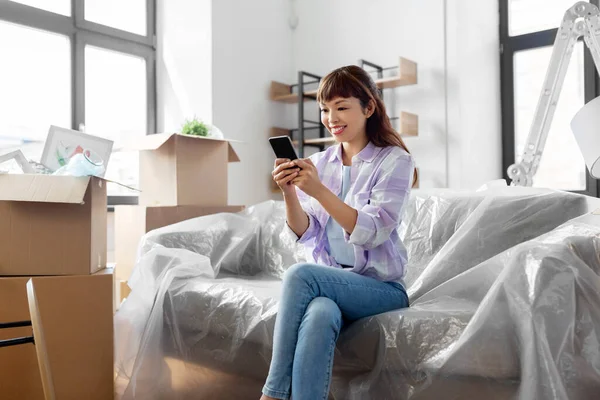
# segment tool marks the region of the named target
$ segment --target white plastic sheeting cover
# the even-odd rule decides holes
[[[586,198],[575,194],[527,188],[494,188],[479,192],[413,191],[400,229],[410,260],[406,279],[412,307],[359,320],[342,331],[336,349],[331,397],[337,399],[441,399],[464,398],[510,399],[591,399],[600,396],[600,228],[575,218],[589,211]],[[258,399],[267,374],[272,346],[272,335],[284,269],[303,259],[303,249],[285,232],[285,210],[282,202],[265,202],[237,214],[222,214],[197,218],[148,233],[140,245],[138,261],[129,283],[133,290],[116,315],[116,344],[117,392],[124,399]]]

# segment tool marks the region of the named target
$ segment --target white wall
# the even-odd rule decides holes
[[[486,181],[502,178],[500,83],[499,36],[498,1],[462,0],[447,0],[447,18],[446,31],[447,53],[447,76],[448,96],[447,100],[448,118],[449,188],[476,188]]]
[[[289,82],[293,75],[291,38],[292,33],[288,25],[289,2],[285,0],[242,1],[238,0],[219,0],[213,2],[213,120],[227,138],[245,141],[235,147],[241,159],[240,163],[229,164],[229,204],[251,205],[271,198],[270,179],[274,159],[268,140],[270,126],[287,126],[289,112],[284,105],[269,100],[269,85],[271,80]]]
[[[300,22],[293,36],[295,68],[322,74],[343,65],[355,63],[362,58],[386,67],[396,65],[399,55],[418,62],[418,85],[384,90],[388,114],[397,115],[400,110],[419,114],[419,137],[404,139],[413,154],[420,171],[421,187],[475,188],[489,180],[501,177],[500,115],[498,36],[498,1],[456,0],[382,0],[366,2],[359,0],[303,0],[295,3]]]
[[[414,156],[420,171],[421,187],[443,187],[447,185],[446,166],[446,146],[444,64],[444,13],[443,0],[382,0],[365,2],[361,0],[303,0],[296,3],[300,23],[294,34],[295,69],[302,69],[322,75],[342,65],[354,64],[361,58],[386,67],[398,65],[400,55],[418,63],[418,85],[383,90],[389,115],[394,116],[401,110],[419,114],[419,138],[406,138],[405,142]]]
[[[363,0],[263,0],[256,2],[237,0],[199,0],[195,2],[180,0],[158,0],[158,119],[160,131],[177,129],[186,117],[194,114],[219,127],[227,138],[240,140],[245,143],[234,145],[242,161],[229,166],[229,204],[251,205],[271,198],[269,179],[273,158],[267,139],[270,126],[296,127],[296,106],[270,102],[268,94],[270,80],[294,83],[299,69],[323,75],[342,65],[356,63],[360,57],[385,66],[396,65],[400,55],[418,62],[418,85],[384,90],[389,113],[396,116],[402,110],[419,114],[420,133],[417,138],[405,138],[421,172],[421,187],[475,188],[487,181],[501,177],[500,121],[497,1],[457,0],[379,0],[367,2]],[[298,17],[298,27],[292,31],[288,22],[293,6]],[[306,102],[311,120],[318,117],[316,103]]]
[[[212,52],[212,0],[157,0],[157,58],[156,62],[157,86],[157,124],[158,132],[177,131],[186,119],[196,117],[208,123],[212,122]]]

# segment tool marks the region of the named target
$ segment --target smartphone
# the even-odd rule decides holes
[[[294,160],[298,158],[298,157],[294,148],[291,140],[289,136],[278,136],[269,138],[269,141],[277,158],[280,158]]]

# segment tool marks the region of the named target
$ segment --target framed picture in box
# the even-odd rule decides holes
[[[101,160],[104,166],[104,171],[106,171],[112,150],[113,146],[113,141],[73,130],[54,126],[51,126],[46,140],[41,160],[42,164],[54,172],[69,162],[70,158],[76,154],[81,153],[98,161]]]
[[[35,173],[35,170],[30,165],[25,157],[21,151],[22,150],[16,150],[0,156],[0,173],[4,173],[2,164],[8,164],[9,161],[13,160],[20,169],[20,173],[24,173],[31,174]],[[10,167],[7,172],[12,170]]]

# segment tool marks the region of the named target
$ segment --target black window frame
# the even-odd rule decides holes
[[[506,169],[515,162],[515,124],[514,85],[514,53],[519,51],[549,46],[554,44],[558,28],[551,29],[513,36],[509,34],[509,0],[499,0],[499,22],[501,89],[502,137],[502,156],[503,178],[509,181]],[[600,94],[600,81],[596,72],[593,60],[588,48],[584,45],[584,103],[589,102]],[[586,166],[586,191],[569,191],[594,197],[600,197],[600,186],[597,180],[591,177]],[[600,0],[590,0],[589,3],[599,6]],[[557,21],[562,20],[562,15],[557,15]]]

